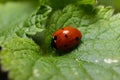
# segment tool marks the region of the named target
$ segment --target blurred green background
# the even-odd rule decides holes
[[[120,0],[96,0],[98,5],[102,5],[111,6],[115,9],[116,12],[120,12]]]

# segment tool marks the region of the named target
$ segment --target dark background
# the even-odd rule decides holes
[[[8,72],[5,72],[1,70],[1,64],[0,67],[0,80],[8,80],[8,75],[7,77]]]

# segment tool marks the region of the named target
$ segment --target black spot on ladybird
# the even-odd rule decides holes
[[[67,34],[65,34],[65,38],[68,38]]]
[[[79,37],[76,37],[75,40],[78,41],[79,39]]]

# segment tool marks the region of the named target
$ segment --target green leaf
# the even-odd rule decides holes
[[[70,4],[87,4],[94,5],[95,4],[95,0],[61,0],[63,1],[59,0],[39,0],[40,4],[43,5],[48,5],[52,7],[54,9],[52,10],[57,10],[62,9],[66,6]]]
[[[0,3],[12,2],[15,1],[13,2],[17,1],[21,1],[19,2],[24,1],[28,1],[28,0],[0,0]],[[30,0],[29,1],[33,1],[34,0]],[[38,0],[35,1],[38,2]]]
[[[0,54],[2,61],[1,61],[3,69],[6,70],[10,71],[9,74],[10,78],[14,80],[67,80],[119,80],[120,78],[120,62],[119,64],[120,58],[119,56],[120,52],[120,22],[120,14],[117,14],[113,15],[113,8],[109,7],[104,8],[103,6],[99,6],[95,8],[92,8],[91,12],[86,12],[85,5],[80,6],[70,5],[68,6],[62,10],[57,11],[53,13],[53,14],[48,21],[45,33],[45,37],[46,43],[45,51],[40,49],[39,48],[33,41],[29,39],[19,38],[14,38],[5,43],[1,54]],[[61,28],[69,25],[75,27],[81,31],[83,36],[82,39],[82,43],[76,48],[70,52],[66,54],[59,56],[61,55],[53,55],[55,54],[59,54],[59,52],[54,51],[56,50],[51,50],[50,45],[50,41],[52,37],[53,32],[60,28]]]
[[[117,13],[118,12],[120,11],[120,4],[119,6],[120,0],[98,0],[98,4],[100,4],[108,6],[108,5],[113,7]]]
[[[2,63],[3,63],[2,65],[4,70],[8,70],[8,71],[10,70],[9,74],[10,78],[14,78],[16,80],[27,80],[29,76],[30,77],[32,74],[32,68],[34,67],[32,67],[35,63],[38,58],[40,57],[40,53],[39,48],[32,40],[24,38],[14,38],[16,37],[13,38],[4,44],[5,49],[4,47],[3,49],[1,57],[2,56],[1,60],[2,58]]]
[[[9,3],[1,4],[0,5],[0,45],[1,45],[5,42],[7,38],[11,38],[12,36],[16,36],[15,31],[16,31],[20,28],[18,28],[19,23],[21,26],[21,22],[22,24],[26,18],[32,13],[37,6],[37,5],[36,3],[32,4],[32,2],[7,2]]]
[[[19,30],[17,31],[16,32],[17,35],[23,37],[21,36],[28,35],[34,35],[38,32],[40,32],[44,31],[45,27],[46,27],[46,23],[48,18],[48,16],[51,12],[52,11],[51,7],[47,6],[41,6],[29,17],[28,18],[23,24],[19,26]]]

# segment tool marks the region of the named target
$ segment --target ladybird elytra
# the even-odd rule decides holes
[[[56,49],[59,50],[63,51],[66,50],[64,51],[69,50],[78,45],[81,40],[82,36],[82,34],[78,29],[71,26],[67,26],[67,27],[62,28],[58,30],[54,33],[53,33],[52,37],[53,36],[51,43],[51,46]]]

